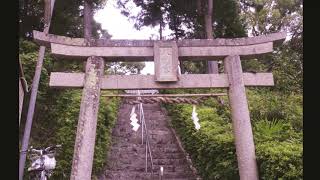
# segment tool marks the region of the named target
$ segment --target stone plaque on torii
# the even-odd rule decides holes
[[[239,172],[241,180],[258,180],[258,171],[256,163],[255,150],[248,106],[245,90],[245,86],[273,86],[274,84],[272,73],[243,73],[240,58],[244,60],[248,58],[256,57],[262,54],[273,52],[273,47],[282,43],[286,37],[286,32],[276,33],[254,37],[229,39],[200,39],[170,40],[163,41],[157,40],[109,40],[91,39],[90,42],[96,46],[89,46],[84,38],[72,38],[33,31],[34,39],[38,44],[50,47],[53,55],[67,59],[69,58],[83,60],[87,60],[86,70],[85,73],[74,73],[52,72],[50,76],[50,86],[57,88],[83,88],[83,94],[81,104],[87,107],[85,111],[80,111],[79,121],[77,129],[77,134],[71,179],[84,180],[91,179],[91,174],[96,126],[97,116],[98,104],[90,104],[91,99],[99,99],[101,89],[165,89],[188,88],[228,88],[228,92],[232,116],[233,131],[235,139],[236,150]],[[155,75],[103,75],[104,61],[155,61]],[[218,74],[178,74],[178,60],[220,60],[224,58],[224,73]],[[93,98],[88,96],[94,94]]]

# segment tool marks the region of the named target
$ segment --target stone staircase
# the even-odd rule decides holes
[[[132,106],[134,105],[125,104],[123,103],[119,109],[118,120],[112,133],[112,145],[108,155],[107,166],[104,172],[98,180],[142,180],[159,179],[159,175],[160,167],[163,166],[164,170],[163,180],[169,179],[180,180],[196,180],[196,177],[188,164],[185,156],[176,139],[175,135],[171,130],[168,123],[167,118],[162,112],[159,104],[143,104],[145,119],[149,134],[149,137],[153,160],[154,168],[153,174],[151,174],[151,163],[148,157],[148,173],[145,172],[146,162],[145,156],[146,154],[145,144],[142,145],[141,126],[137,132],[134,132],[131,127],[129,118]],[[136,107],[136,113],[138,113]]]

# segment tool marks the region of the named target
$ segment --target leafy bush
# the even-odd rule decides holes
[[[69,177],[71,172],[72,160],[74,149],[75,138],[80,107],[81,97],[81,90],[70,90],[65,93],[63,97],[59,98],[58,103],[57,111],[61,114],[56,116],[57,126],[58,126],[55,138],[57,144],[63,144],[63,148],[59,153],[57,157],[57,168],[55,171],[55,178],[60,179],[64,179]],[[111,132],[116,120],[119,100],[114,98],[106,102],[101,99],[99,108],[96,134],[96,140],[94,157],[93,170],[93,176],[101,172],[104,165],[107,152],[110,144]]]
[[[301,117],[297,109],[301,109],[301,104],[292,102],[299,102],[299,98],[295,98],[296,96],[290,97],[285,100],[290,102],[284,103],[280,106],[278,100],[285,97],[270,97],[270,94],[260,94],[252,91],[248,93],[251,111],[253,111],[252,118],[254,138],[256,149],[257,160],[259,167],[260,179],[302,179],[302,132],[294,128],[292,121],[302,121]],[[165,105],[171,117],[173,126],[176,130],[182,141],[186,150],[190,155],[195,165],[203,179],[239,179],[235,149],[234,140],[232,132],[231,119],[228,120],[229,115],[225,114],[230,112],[227,107],[222,111],[217,110],[222,108],[218,106],[213,107],[213,102],[205,102],[206,105],[197,107],[198,116],[200,120],[201,128],[198,132],[195,129],[191,117],[192,109],[190,105]],[[291,112],[298,114],[295,117]]]
[[[72,159],[74,150],[75,136],[77,128],[77,124],[79,115],[82,92],[81,90],[60,90],[49,88],[49,74],[54,68],[52,60],[50,56],[46,54],[40,80],[36,106],[29,145],[36,147],[44,147],[55,144],[62,144],[62,148],[57,151],[57,166],[51,179],[68,179],[71,173]],[[111,131],[116,121],[119,102],[119,98],[110,98],[107,103],[104,99],[101,99],[99,108],[96,135],[96,140],[93,167],[93,178],[103,170],[104,165],[107,153],[110,143]],[[29,85],[31,84],[35,69],[38,55],[38,47],[33,43],[28,41],[20,40],[19,43],[19,58],[22,63],[26,79]],[[21,136],[24,129],[23,124],[25,120],[26,114],[21,117],[20,134]],[[74,71],[81,69],[82,68],[71,63],[68,67]],[[29,173],[25,170],[25,179],[29,178]],[[29,166],[30,163],[28,159],[25,168]],[[27,103],[24,104],[24,109],[27,109]],[[28,103],[28,98],[24,101]],[[111,93],[109,92],[101,92],[104,93]],[[29,96],[27,93],[26,98]]]
[[[280,143],[276,141],[271,141],[264,143],[258,143],[256,146],[257,162],[259,166],[260,174],[260,179],[266,180],[273,179],[294,180],[303,179],[303,161],[302,163],[303,152],[302,143],[286,142],[282,142]]]
[[[303,127],[303,117],[302,94],[280,94],[276,92],[269,91],[265,91],[259,92],[251,90],[247,90],[250,114],[252,120],[255,121],[263,120],[265,119],[270,121],[277,120],[281,120],[285,121],[289,123],[298,131],[302,131]]]
[[[186,150],[190,155],[194,163],[201,175],[204,179],[234,179],[238,176],[237,172],[235,150],[233,143],[233,137],[230,132],[232,131],[231,124],[225,122],[222,118],[217,115],[215,108],[203,107],[198,107],[197,110],[202,128],[198,131],[195,130],[191,117],[192,108],[188,105],[167,105],[168,112],[172,119],[172,123],[177,132],[180,136]]]

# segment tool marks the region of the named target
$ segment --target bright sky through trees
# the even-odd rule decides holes
[[[142,27],[140,31],[135,29],[133,25],[134,23],[126,17],[122,15],[120,11],[116,6],[116,0],[109,0],[104,8],[100,10],[96,13],[94,17],[97,22],[101,23],[103,29],[107,29],[108,33],[112,35],[112,39],[155,39],[159,38],[159,28],[157,25],[155,28],[147,27]],[[151,73],[149,74],[154,74],[154,67],[153,62],[146,62],[146,66],[141,73],[144,74]],[[138,13],[139,9],[134,3],[130,2],[132,12]],[[167,28],[163,31],[164,36],[170,35],[171,31]]]

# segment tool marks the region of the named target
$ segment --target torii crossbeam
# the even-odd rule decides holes
[[[96,58],[104,58],[105,61],[155,61],[155,75],[110,75],[106,76],[98,70],[103,68],[103,64],[97,64],[98,67],[87,67],[86,73],[74,73],[52,72],[50,76],[50,86],[57,88],[79,88],[92,86],[91,91],[100,91],[100,89],[165,89],[188,88],[228,88],[232,117],[233,129],[235,140],[239,172],[241,180],[258,180],[258,175],[252,131],[247,100],[245,90],[245,86],[273,86],[274,84],[272,73],[243,73],[240,58],[245,59],[259,56],[273,51],[274,46],[279,45],[283,42],[286,37],[286,33],[284,32],[254,37],[229,39],[194,39],[170,41],[136,40],[102,40],[92,39],[88,41],[82,38],[72,38],[33,31],[34,39],[38,44],[51,47],[52,54],[58,57],[92,61]],[[179,75],[177,72],[178,60],[220,60],[224,59],[225,72],[221,74],[189,74]],[[75,169],[77,176],[73,176],[73,179],[90,179],[91,173],[87,176],[86,172],[91,172],[91,167],[83,163],[92,163],[90,158],[93,152],[84,150],[79,152],[75,162],[79,164],[79,168]],[[83,114],[83,117],[80,111],[80,117],[85,119],[84,123],[89,125],[82,125],[87,129],[81,129],[91,136],[95,134],[95,127],[96,123],[88,123],[95,122],[97,117]],[[88,139],[82,134],[77,134],[85,140],[76,143],[76,147],[86,146],[89,147],[94,147],[94,141]],[[81,130],[76,133],[82,133]]]

